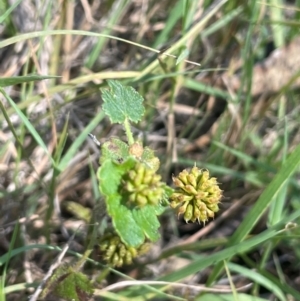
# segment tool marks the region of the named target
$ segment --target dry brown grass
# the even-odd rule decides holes
[[[186,17],[186,28],[182,28],[182,19],[175,20],[169,32],[158,40],[159,35],[172,21],[171,11],[178,1],[98,1],[52,1],[38,2],[22,0],[0,28],[1,41],[5,41],[16,34],[55,29],[82,30],[106,34],[166,51],[183,37],[188,36],[182,46],[190,48],[189,61],[200,62],[202,66],[185,62],[175,65],[176,60],[118,40],[73,34],[48,35],[18,42],[0,48],[0,77],[5,78],[36,73],[44,75],[59,75],[61,78],[5,87],[6,91],[23,112],[42,138],[50,154],[54,155],[66,123],[68,135],[62,155],[70,154],[57,174],[49,158],[5,99],[1,99],[21,144],[17,143],[3,115],[0,115],[0,255],[6,254],[9,250],[14,228],[19,220],[21,227],[13,249],[33,244],[44,244],[50,246],[64,246],[74,231],[78,231],[70,246],[71,251],[83,254],[87,227],[77,209],[70,209],[70,200],[86,208],[93,208],[99,199],[91,173],[98,168],[99,150],[90,139],[80,139],[75,147],[74,142],[101,111],[101,96],[98,88],[109,78],[117,78],[136,88],[146,99],[146,114],[144,120],[134,129],[134,134],[155,150],[161,158],[163,176],[170,182],[172,173],[176,173],[194,162],[208,168],[218,177],[224,191],[222,210],[217,218],[207,225],[186,224],[169,212],[162,217],[162,239],[154,246],[150,255],[135,265],[124,268],[121,272],[137,279],[151,279],[172,273],[193,260],[188,252],[186,262],[175,256],[161,260],[159,256],[172,247],[182,247],[177,254],[184,251],[187,243],[197,243],[200,238],[212,244],[207,254],[219,250],[213,243],[220,240],[219,249],[226,243],[223,239],[231,236],[281,165],[284,152],[291,152],[300,142],[299,121],[299,76],[300,64],[299,37],[295,28],[299,25],[299,13],[294,6],[281,8],[281,20],[285,33],[282,48],[276,45],[279,33],[273,30],[271,7],[261,4],[254,14],[253,5],[238,1],[230,1],[222,6],[193,35],[189,35],[221,0],[204,5],[207,1],[193,3]],[[10,259],[4,286],[9,287],[15,284],[40,282],[57,253],[42,249],[31,249]],[[300,290],[297,242],[276,243],[265,266],[269,273],[282,278],[295,290]],[[100,122],[92,131],[102,143],[112,136],[124,137],[121,126],[112,125],[104,118],[99,118]],[[299,209],[299,179],[295,177],[285,197],[287,212]],[[250,254],[236,258],[237,262],[254,268],[256,263],[260,263],[264,251],[258,248]],[[8,300],[24,300],[33,292],[33,287],[14,291],[6,296]],[[208,268],[190,280],[194,283],[206,283],[212,268]],[[117,281],[120,277],[114,274],[96,282],[99,288]],[[267,212],[251,233],[260,233],[266,228]],[[95,280],[99,275],[99,268],[91,264],[85,271]],[[261,289],[256,294],[272,299],[272,292]],[[247,283],[244,277],[237,275],[234,281],[236,286]],[[96,246],[93,260],[102,262]],[[68,254],[64,260],[69,263],[75,256]],[[157,64],[151,71],[145,72],[153,62]],[[181,292],[183,298],[188,298],[189,292]],[[271,45],[275,50],[268,53],[266,49]],[[227,284],[226,276],[218,282]],[[197,254],[197,245],[191,248]],[[222,25],[213,29],[213,24]]]

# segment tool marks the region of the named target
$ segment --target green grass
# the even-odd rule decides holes
[[[90,23],[80,2],[67,1],[59,8],[60,2],[54,1],[44,10],[30,3],[34,17],[27,13],[22,0],[11,6],[4,2],[0,7],[0,21],[4,24],[0,44],[0,91],[2,95],[0,102],[0,228],[1,232],[0,257],[1,274],[0,301],[27,298],[42,280],[48,269],[72,234],[77,231],[74,243],[77,248],[71,246],[63,263],[83,257],[88,227],[83,221],[79,227],[77,216],[65,208],[69,200],[91,209],[102,204],[95,173],[98,167],[100,153],[88,138],[88,133],[94,133],[102,144],[112,136],[125,137],[122,127],[111,125],[101,110],[102,102],[100,88],[106,87],[106,79],[117,79],[128,85],[132,85],[145,98],[146,112],[143,120],[133,128],[134,135],[150,146],[161,159],[161,172],[168,183],[172,183],[172,175],[195,165],[209,169],[211,175],[217,177],[224,195],[219,215],[209,225],[187,225],[169,208],[162,217],[162,240],[144,258],[121,272],[104,266],[97,246],[83,272],[94,281],[102,300],[172,300],[236,300],[300,300],[296,279],[299,269],[299,223],[300,219],[299,180],[300,147],[299,142],[299,88],[293,85],[299,78],[299,74],[292,72],[281,87],[271,93],[265,88],[258,97],[251,92],[257,65],[266,59],[267,47],[271,43],[277,48],[288,44],[298,35],[299,13],[296,5],[288,7],[285,1],[258,2],[177,0],[173,1],[94,1],[91,12],[96,23]],[[192,285],[201,284],[217,288],[224,283],[233,293],[201,292],[190,289],[151,285],[125,286],[115,292],[105,292],[104,287],[119,281],[133,279],[127,275],[134,275],[135,279],[181,282],[187,281]],[[103,209],[99,219],[99,236],[108,221]],[[206,230],[199,241],[187,241],[192,234]],[[21,11],[25,12],[24,27],[20,28],[16,21]],[[238,78],[238,86],[232,86],[227,80],[234,73]],[[243,293],[238,290],[240,283],[253,283]],[[231,206],[239,202],[239,211],[231,214]],[[226,211],[227,215],[220,223],[210,228]],[[281,75],[280,64],[274,74]],[[26,31],[28,23],[32,25],[30,33]],[[188,54],[185,61],[177,58]],[[300,57],[294,59],[295,67]],[[22,51],[16,51],[19,44]]]

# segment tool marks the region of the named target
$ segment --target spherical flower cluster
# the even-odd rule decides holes
[[[157,205],[162,197],[164,191],[162,187],[161,176],[156,174],[154,170],[149,168],[144,164],[140,162],[137,162],[134,168],[128,171],[123,178],[123,191],[127,198],[128,202],[136,206],[141,207],[145,206],[146,204]]]
[[[105,235],[105,237],[101,240],[100,245],[100,249],[103,254],[103,258],[110,266],[115,267],[120,267],[127,263],[127,265],[131,264],[133,259],[139,255],[145,254],[150,246],[146,243],[142,245],[138,248],[130,247],[127,246],[123,243],[118,235],[110,233],[110,234]]]
[[[177,177],[173,177],[173,182],[176,187],[175,192],[170,196],[171,201],[170,206],[174,208],[178,207],[178,215],[182,214],[186,222],[190,221],[194,222],[196,221],[205,223],[209,218],[213,218],[215,213],[219,210],[218,205],[222,196],[222,191],[219,187],[216,178],[210,178],[208,170],[201,170],[194,166],[191,171],[183,170]]]

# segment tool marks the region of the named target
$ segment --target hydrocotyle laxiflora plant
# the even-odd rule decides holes
[[[158,229],[160,225],[157,217],[169,206],[176,209],[178,216],[182,215],[186,222],[195,222],[204,223],[214,216],[219,209],[218,205],[223,194],[215,177],[210,177],[208,170],[202,170],[195,166],[190,170],[184,170],[177,176],[173,176],[174,188],[167,185],[158,173],[160,162],[158,157],[156,157],[153,150],[134,140],[130,127],[130,122],[135,123],[139,122],[144,114],[143,97],[131,87],[123,86],[119,81],[109,80],[108,84],[109,88],[102,88],[103,110],[113,123],[123,124],[127,138],[127,143],[117,138],[112,138],[102,145],[102,155],[100,159],[100,166],[97,173],[99,181],[100,192],[104,197],[108,215],[111,217],[115,233],[119,237],[114,243],[114,249],[118,249],[117,243],[122,244],[127,248],[139,248],[147,241],[156,241],[159,237]],[[105,258],[112,264],[116,262],[120,265],[119,261],[106,254]],[[131,256],[138,254],[140,252],[131,252]]]
[[[102,233],[102,237],[98,237],[97,228],[100,221],[97,220],[97,207],[93,212],[86,250],[82,258],[76,263],[72,265],[63,265],[58,268],[44,286],[42,298],[51,293],[68,300],[83,301],[88,300],[93,293],[93,285],[86,275],[80,271],[91,253],[95,244],[99,243],[102,259],[111,267],[120,267],[126,264],[131,264],[134,258],[148,251],[150,243],[158,240],[160,223],[158,218],[169,206],[177,211],[178,216],[182,215],[186,222],[195,222],[204,223],[214,216],[219,209],[219,204],[223,194],[215,177],[210,177],[209,170],[199,169],[196,165],[192,168],[184,170],[173,178],[174,187],[168,186],[162,179],[159,173],[160,160],[150,148],[135,140],[130,127],[130,123],[138,123],[142,118],[144,113],[143,98],[133,87],[123,86],[119,81],[108,80],[108,88],[101,89],[104,104],[102,108],[112,123],[123,124],[127,138],[126,143],[118,138],[111,138],[101,145],[100,167],[97,172],[99,183],[99,189],[108,214],[112,222]]]

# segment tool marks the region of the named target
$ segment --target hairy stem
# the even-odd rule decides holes
[[[130,122],[129,124],[128,118],[126,118],[123,124],[124,126],[126,135],[128,140],[128,144],[131,145],[134,143],[134,140],[132,132],[130,126]]]

